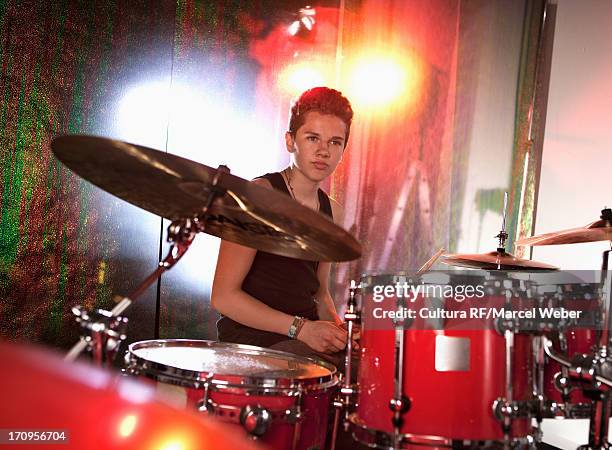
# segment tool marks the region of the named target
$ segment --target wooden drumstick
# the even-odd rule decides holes
[[[425,263],[417,272],[416,275],[420,275],[429,270],[437,260],[440,256],[445,251],[444,247],[440,247],[440,249],[427,261]]]

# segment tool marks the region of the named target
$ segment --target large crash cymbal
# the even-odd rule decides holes
[[[570,244],[590,242],[603,241],[612,241],[612,210],[607,208],[602,210],[601,219],[582,227],[553,232],[518,240],[516,245],[527,246],[554,245]]]
[[[487,270],[526,271],[542,271],[559,270],[554,266],[536,261],[518,258],[500,249],[496,251],[480,254],[450,254],[444,256],[442,262],[449,265],[461,267]]]
[[[212,188],[212,182],[217,170],[181,157],[121,141],[89,136],[62,136],[52,140],[52,149],[57,158],[78,175],[106,191],[126,201],[167,219],[172,220],[201,217],[202,208]],[[217,186],[225,192],[214,201],[208,212],[204,232],[243,245],[280,255],[310,260],[335,261],[346,261],[358,258],[361,253],[361,246],[355,238],[322,215],[303,206],[284,194],[252,183],[228,173],[220,173]]]

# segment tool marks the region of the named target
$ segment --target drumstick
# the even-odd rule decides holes
[[[416,275],[420,275],[429,270],[445,250],[444,247],[442,247],[427,261],[426,261],[424,265],[417,271]]]

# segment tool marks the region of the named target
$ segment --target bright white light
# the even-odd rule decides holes
[[[300,26],[300,22],[296,20],[297,21],[292,22],[288,29],[289,34],[293,36],[295,36],[299,30]]]
[[[357,102],[365,106],[377,106],[387,104],[405,92],[406,88],[407,75],[404,67],[396,61],[389,59],[365,59],[357,64],[353,70],[350,91],[351,98],[355,98]]]
[[[301,18],[301,23],[310,31],[312,30],[315,22],[314,18],[306,16]]]
[[[381,112],[388,111],[393,107],[399,107],[404,108],[406,114],[418,113],[426,86],[425,68],[422,59],[416,54],[404,51],[398,52],[390,50],[383,54],[379,52],[369,51],[363,53],[360,58],[351,63],[347,72],[348,76],[347,94],[357,108],[372,109]]]
[[[169,116],[170,100],[170,81],[163,80],[135,86],[129,90],[120,101],[117,116],[118,123],[119,139],[157,149],[161,149],[165,143]]]
[[[264,118],[251,117],[227,102],[218,99],[215,94],[195,85],[180,84],[176,83],[170,87],[164,80],[136,86],[128,92],[121,102],[119,110],[120,139],[165,151],[167,135],[167,150],[171,153],[214,168],[222,164],[226,164],[234,175],[248,179],[279,169],[279,147],[282,136],[273,136],[273,129],[261,125]],[[179,263],[186,282],[192,283],[194,288],[206,290],[211,284],[216,260],[210,257],[218,253],[219,239],[198,237],[185,256]],[[139,232],[141,225],[135,223],[133,232]],[[160,229],[147,224],[147,228],[156,232]],[[169,223],[164,220],[164,230]]]
[[[235,175],[249,179],[276,168],[278,141],[282,137],[274,136],[262,126],[257,117],[250,117],[242,111],[237,110],[229,103],[222,101],[203,91],[180,85],[172,87],[172,103],[168,141],[169,152],[201,163],[214,168],[222,164],[227,165]]]
[[[118,115],[120,139],[158,149],[164,150],[168,139],[168,152],[214,167],[223,164],[228,165],[233,173],[243,177],[253,177],[274,168],[278,156],[273,149],[278,148],[277,139],[262,129],[256,118],[250,118],[241,111],[235,110],[230,104],[221,101],[202,89],[196,89],[191,86],[176,84],[171,87],[163,81],[137,86],[130,90],[120,102]]]
[[[326,85],[326,80],[322,70],[309,64],[304,63],[302,64],[288,66],[281,74],[279,78],[280,83],[283,89],[284,90],[292,95],[298,95],[306,90],[314,87]]]

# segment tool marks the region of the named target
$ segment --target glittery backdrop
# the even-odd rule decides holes
[[[115,105],[132,77],[151,65],[170,75],[175,4],[166,2],[153,9],[148,1],[103,1],[13,2],[0,3],[1,54],[2,76],[0,83],[2,98],[0,126],[1,132],[2,182],[0,248],[0,335],[66,347],[75,340],[78,332],[71,316],[70,308],[78,303],[90,308],[112,306],[112,294],[127,293],[147,269],[156,265],[160,236],[130,233],[133,222],[150,220],[146,214],[120,202],[75,176],[56,161],[50,151],[50,141],[56,134],[81,133],[117,136]],[[129,314],[142,320],[133,322],[133,336],[152,335],[155,299],[151,290]]]

